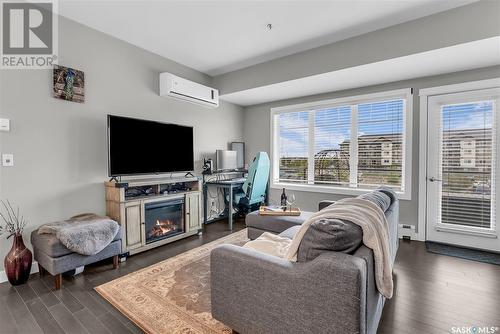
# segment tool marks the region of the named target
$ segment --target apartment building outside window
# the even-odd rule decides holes
[[[410,199],[411,162],[411,139],[412,95],[409,89],[400,90],[277,108],[271,109],[272,187],[344,194],[357,194],[383,185],[393,188],[402,199]]]

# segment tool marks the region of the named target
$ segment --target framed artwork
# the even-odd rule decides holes
[[[53,74],[53,96],[56,98],[76,102],[83,103],[85,98],[84,87],[85,86],[84,79],[84,72],[75,69],[57,65],[54,65]]]

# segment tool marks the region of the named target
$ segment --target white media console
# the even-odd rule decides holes
[[[201,233],[202,226],[201,203],[201,180],[195,177],[173,178],[165,177],[163,178],[138,179],[121,182],[105,182],[106,204],[106,211],[108,216],[121,224],[123,231],[122,253],[134,254],[190,236]]]

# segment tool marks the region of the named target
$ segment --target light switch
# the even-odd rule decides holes
[[[0,118],[0,131],[10,131],[10,119],[8,119]]]
[[[14,166],[14,159],[13,154],[2,154],[2,166],[5,167],[10,167]]]

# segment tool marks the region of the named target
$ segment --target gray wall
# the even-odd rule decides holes
[[[244,119],[244,139],[247,145],[247,160],[255,156],[256,152],[261,151],[270,152],[270,109],[275,107],[341,97],[352,96],[403,88],[414,88],[413,115],[413,146],[412,150],[413,156],[411,161],[412,165],[412,200],[402,200],[400,217],[401,223],[417,225],[418,195],[418,158],[419,151],[418,147],[419,139],[419,107],[418,89],[429,87],[500,77],[500,65],[486,68],[443,75],[409,80],[374,86],[312,96],[258,105],[245,108]],[[319,201],[325,199],[337,200],[345,196],[330,194],[300,191],[295,191],[298,206],[305,210],[316,210]],[[271,189],[270,198],[275,201],[279,200],[280,190]]]
[[[201,172],[201,157],[214,153],[217,148],[227,148],[228,142],[242,140],[243,111],[240,107],[224,102],[218,109],[208,109],[184,102],[158,96],[158,73],[167,71],[201,83],[210,84],[211,78],[191,69],[64,18],[60,18],[59,47],[60,64],[85,71],[86,102],[82,104],[55,99],[51,95],[51,70],[5,70],[0,72],[1,76],[0,117],[11,118],[11,133],[0,132],[0,152],[14,154],[15,168],[0,168],[0,198],[9,199],[20,206],[30,223],[24,235],[27,243],[30,231],[40,224],[68,217],[77,213],[88,212],[105,213],[104,182],[107,178],[106,129],[106,117],[108,113],[183,124],[195,127],[196,172]],[[11,244],[11,239],[7,240],[2,236],[0,240],[0,270],[3,270],[3,259]],[[158,147],[159,153],[168,152],[168,148]]]
[[[418,53],[483,39],[500,35],[500,21],[497,16],[500,11],[500,1],[487,1],[483,0],[464,6],[379,30],[302,52],[276,59],[214,77],[214,82],[221,91],[221,95],[323,73]],[[466,24],[473,21],[473,24]]]

